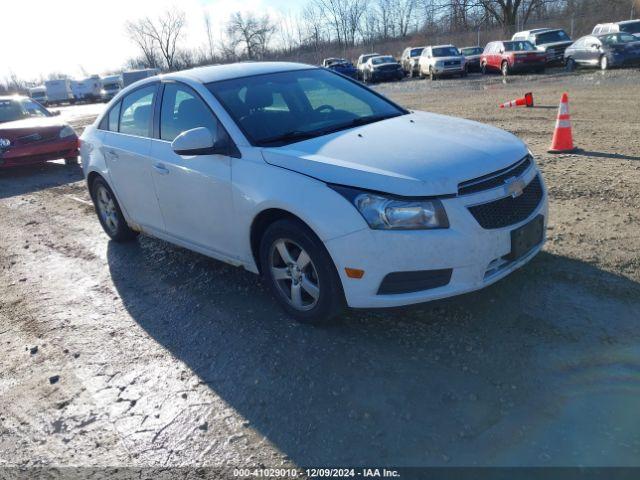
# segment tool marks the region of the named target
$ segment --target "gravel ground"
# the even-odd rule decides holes
[[[640,76],[636,70],[568,75],[457,80],[411,81],[375,87],[405,106],[475,119],[507,129],[526,140],[537,157],[549,188],[551,216],[546,248],[531,264],[490,288],[461,297],[405,309],[351,312],[337,325],[324,328],[305,327],[286,319],[254,275],[145,236],[128,246],[108,242],[96,219],[78,169],[52,163],[38,168],[0,171],[0,339],[4,356],[0,368],[0,466],[109,466],[288,465],[501,466],[640,465],[640,335],[637,328],[640,309],[640,115],[638,111]],[[552,156],[547,153],[561,92],[569,91],[577,154]],[[539,108],[499,110],[497,104],[520,96],[532,90]],[[77,115],[69,108],[64,112],[78,128],[93,117],[85,111]]]

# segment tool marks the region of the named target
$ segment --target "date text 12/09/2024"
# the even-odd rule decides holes
[[[320,478],[400,478],[400,473],[396,470],[392,469],[380,468],[310,468],[301,469],[291,468],[271,469],[268,468],[264,469],[234,469],[234,477],[245,478],[312,478],[310,479]]]

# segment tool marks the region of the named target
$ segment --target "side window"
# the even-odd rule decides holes
[[[152,108],[154,96],[157,88],[156,83],[149,86],[141,88],[129,94],[122,100],[121,105],[119,132],[131,135],[146,137],[151,137],[151,121],[153,114]]]
[[[198,96],[188,88],[175,83],[169,83],[165,85],[161,108],[160,139],[168,141],[172,141],[182,132],[199,127],[206,127],[215,135],[218,128],[218,123],[212,112]]]
[[[118,102],[110,111],[108,115],[108,121],[107,126],[108,130],[114,132],[118,132],[118,124],[120,113],[121,102]]]
[[[120,110],[121,102],[119,102],[109,110],[109,111],[102,119],[98,127],[101,130],[105,130],[114,132],[118,132],[118,122]]]

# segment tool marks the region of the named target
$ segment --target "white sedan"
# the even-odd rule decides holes
[[[411,112],[364,86],[331,71],[293,63],[248,63],[206,67],[144,79],[121,91],[81,139],[82,166],[99,219],[106,233],[115,241],[131,240],[140,231],[262,275],[285,311],[302,322],[317,322],[337,316],[346,306],[362,308],[400,306],[456,295],[485,287],[525,264],[543,247],[547,214],[547,193],[534,159],[523,142],[509,133],[479,123],[423,112]]]

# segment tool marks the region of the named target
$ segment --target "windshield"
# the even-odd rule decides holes
[[[483,48],[481,47],[470,47],[468,48],[464,48],[461,50],[461,54],[466,56],[479,55],[483,53]]]
[[[395,63],[395,59],[393,57],[389,56],[384,56],[380,57],[376,57],[371,60],[373,65],[378,65],[388,63]]]
[[[417,57],[421,55],[424,48],[413,48],[410,53],[410,57]]]
[[[640,21],[635,21],[637,22],[633,22],[619,25],[619,28],[621,32],[632,33],[630,34],[640,33]]]
[[[634,42],[638,42],[639,40],[638,38],[630,34],[626,33],[616,33],[614,34],[610,34],[600,37],[600,39],[603,44],[610,45],[624,43]]]
[[[210,83],[206,86],[216,97],[254,145],[263,146],[278,146],[401,115],[407,112],[363,86],[327,70],[309,69],[246,77]]]
[[[432,48],[432,55],[435,57],[441,57],[458,56],[460,55],[458,51],[455,47],[440,47],[436,48]]]
[[[558,30],[539,34],[536,37],[536,45],[552,43],[566,41],[570,41],[570,37],[562,30]]]
[[[536,50],[533,44],[527,41],[513,41],[509,42],[504,42],[504,48],[506,52],[532,51]]]
[[[8,100],[0,100],[0,123],[15,121],[31,117],[43,117],[50,116],[49,112],[37,103],[27,99],[19,100],[10,99]]]

